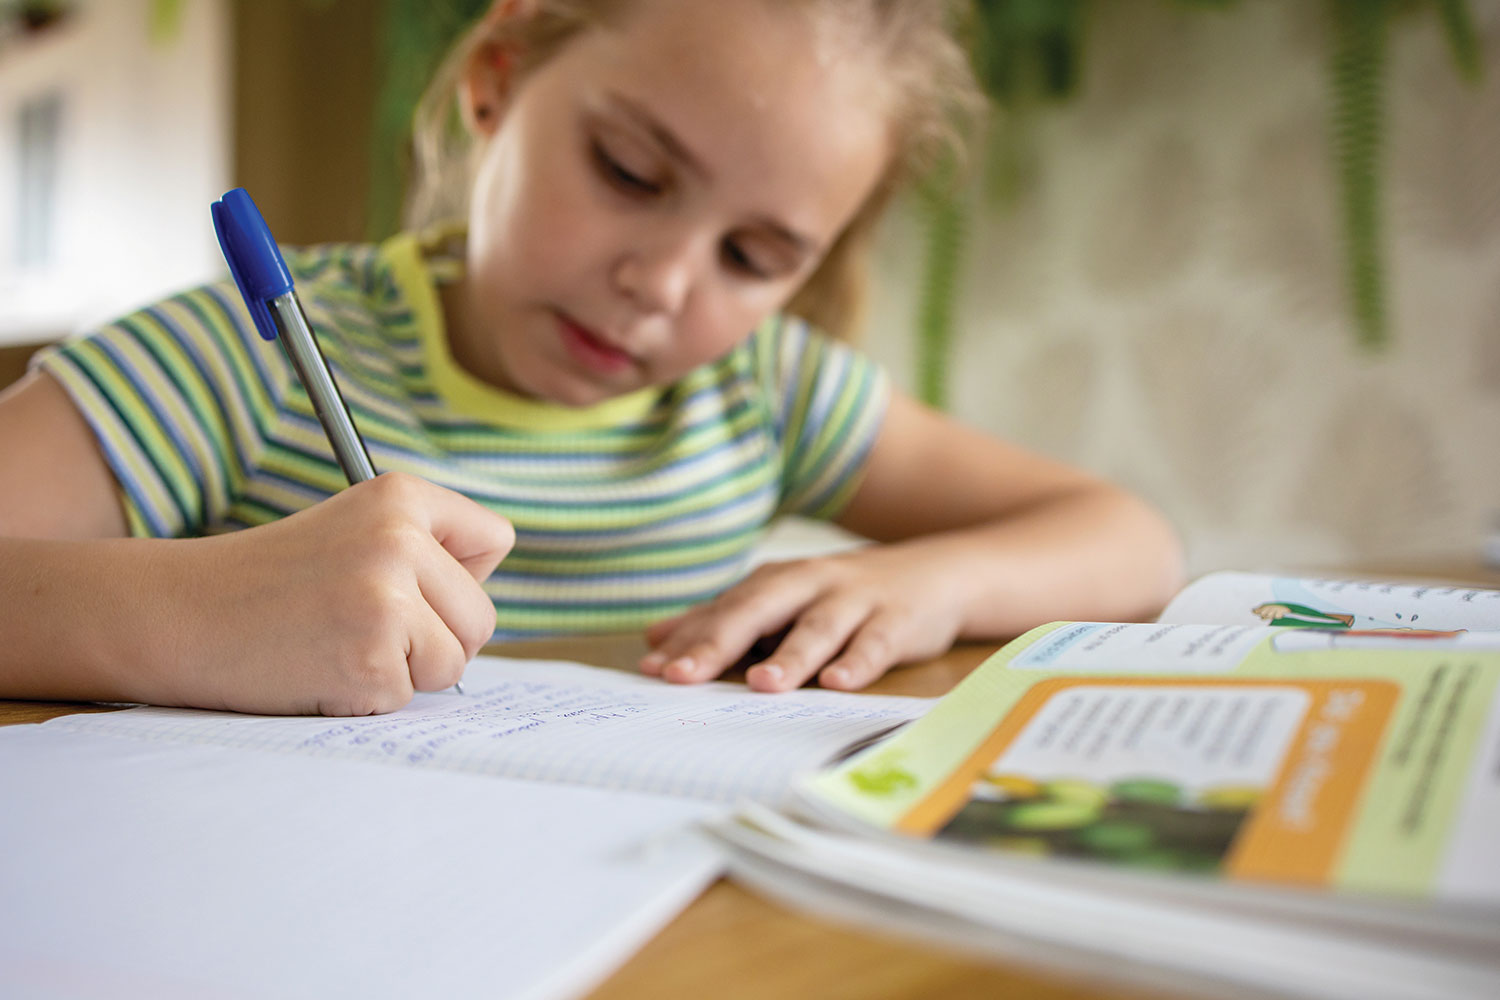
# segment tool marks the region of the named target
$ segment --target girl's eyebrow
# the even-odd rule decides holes
[[[756,217],[751,221],[767,230],[772,238],[790,245],[794,251],[800,254],[812,254],[816,249],[815,243],[809,238],[789,228],[772,217],[762,215]]]
[[[706,180],[712,180],[712,175],[707,168],[665,124],[661,122],[642,105],[616,91],[611,91],[608,96],[611,102],[664,147],[670,156],[679,161]]]
[[[613,105],[651,135],[666,151],[670,157],[677,160],[706,181],[712,181],[712,174],[671,129],[650,113],[644,106],[616,91],[610,91],[608,97]],[[816,249],[815,241],[770,216],[758,216],[754,221],[769,231],[771,236],[790,245],[800,253],[810,253]]]

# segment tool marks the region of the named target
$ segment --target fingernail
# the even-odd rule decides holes
[[[658,674],[666,660],[665,654],[658,652],[651,652],[643,657],[639,663],[639,668],[642,673],[649,674]]]
[[[765,679],[770,681],[771,683],[779,685],[782,681],[784,676],[784,671],[779,665],[772,663],[761,663],[756,669],[760,671]]]
[[[850,678],[848,670],[843,668],[833,668],[823,672],[823,677],[834,684],[841,686],[848,684]]]
[[[689,679],[695,671],[695,663],[691,657],[683,656],[672,661],[663,668],[662,672],[664,676],[669,675],[675,679],[682,680]]]

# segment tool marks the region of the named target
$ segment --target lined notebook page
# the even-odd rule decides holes
[[[716,876],[719,854],[683,828],[720,807],[702,802],[457,774],[424,772],[223,747],[142,741],[35,726],[7,726],[0,728],[0,907],[0,995],[17,1000],[328,1000],[408,1000],[422,997],[557,1000],[579,997],[653,935]]]
[[[66,716],[45,725],[171,741],[254,748],[581,785],[721,801],[747,798],[775,804],[796,773],[820,766],[852,744],[926,712],[932,699],[856,694],[815,689],[760,695],[739,684],[717,683],[683,687],[629,673],[569,663],[479,657],[464,676],[465,692],[419,693],[408,707],[389,715],[344,719],[254,716],[229,713],[147,707],[112,713]]]

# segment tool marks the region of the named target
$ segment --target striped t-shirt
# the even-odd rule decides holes
[[[485,585],[497,608],[497,640],[632,629],[710,597],[741,577],[750,550],[771,518],[783,512],[830,518],[847,502],[885,411],[888,380],[870,360],[788,317],[774,317],[724,357],[674,382],[578,410],[522,398],[481,383],[457,366],[447,349],[433,263],[418,238],[405,234],[379,246],[334,245],[287,252],[303,305],[378,471],[405,471],[467,495],[511,520],[517,544]],[[263,524],[312,505],[346,485],[321,426],[280,345],[261,340],[232,283],[226,280],[169,299],[44,353],[36,363],[60,381],[93,429],[119,485],[131,533],[151,537],[194,536]]]

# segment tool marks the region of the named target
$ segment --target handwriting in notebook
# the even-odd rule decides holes
[[[459,697],[447,692],[418,695],[406,709],[389,715],[349,719],[261,717],[154,709],[115,714],[104,727],[156,737],[287,751],[727,801],[743,796],[767,800],[776,798],[796,772],[823,764],[844,747],[921,713],[930,703],[922,699],[884,697],[815,690],[767,695],[731,683],[678,687],[639,676],[569,664],[480,659],[464,678],[469,694]]]

